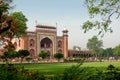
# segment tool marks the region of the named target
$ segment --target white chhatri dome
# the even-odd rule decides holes
[[[63,31],[67,31],[67,28],[64,28]]]

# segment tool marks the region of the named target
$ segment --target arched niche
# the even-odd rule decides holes
[[[30,47],[34,47],[35,43],[36,42],[32,39],[30,39]]]
[[[53,56],[53,43],[51,39],[47,37],[46,37],[42,39],[41,38],[40,45],[40,50],[45,52],[49,51],[50,56]]]
[[[58,42],[58,48],[62,48],[62,41],[60,39]]]

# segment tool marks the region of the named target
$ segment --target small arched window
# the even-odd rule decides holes
[[[34,40],[32,38],[30,41],[30,46],[33,47],[34,47]]]
[[[58,47],[61,48],[62,48],[62,41],[58,41]]]

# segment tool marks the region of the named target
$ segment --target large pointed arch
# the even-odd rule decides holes
[[[53,54],[53,43],[51,39],[47,37],[43,38],[40,42],[40,45],[41,51],[49,52],[50,56],[54,55]]]

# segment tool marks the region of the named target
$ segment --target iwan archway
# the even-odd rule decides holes
[[[40,50],[46,52],[48,52],[52,58],[53,54],[53,44],[52,40],[47,37],[43,38],[40,42]]]

